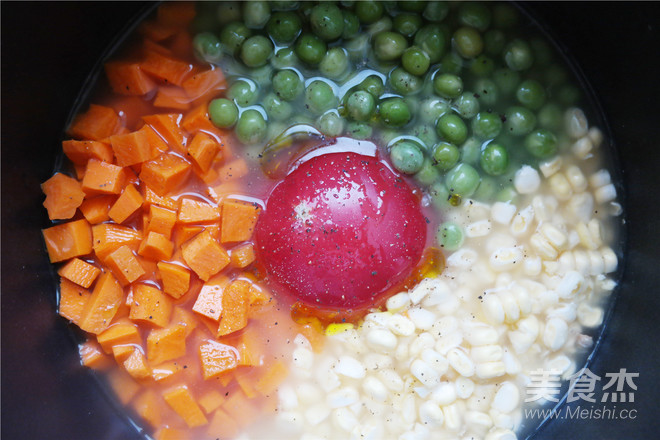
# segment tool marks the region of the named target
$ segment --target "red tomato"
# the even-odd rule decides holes
[[[269,278],[304,303],[321,308],[352,309],[366,307],[375,302],[380,294],[405,279],[420,259],[425,245],[427,225],[418,200],[408,184],[377,158],[351,152],[323,154],[304,162],[273,189],[257,226],[256,235],[258,256],[266,268]]]

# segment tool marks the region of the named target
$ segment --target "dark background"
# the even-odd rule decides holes
[[[98,386],[91,374],[80,368],[73,338],[64,321],[55,315],[54,282],[38,230],[47,225],[39,184],[51,176],[59,146],[61,132],[77,94],[99,56],[132,17],[144,7],[143,2],[99,3],[1,2],[2,106],[2,434],[3,439],[88,439],[107,440],[140,438]],[[652,439],[660,433],[660,388],[656,366],[660,364],[660,250],[660,204],[660,135],[659,124],[660,82],[660,3],[602,2],[567,3],[555,2],[522,5],[536,13],[579,64],[601,101],[619,151],[626,197],[628,238],[624,276],[611,321],[590,369],[600,376],[625,368],[630,372],[638,372],[636,402],[626,406],[637,411],[635,420],[581,420],[549,423],[534,439]]]

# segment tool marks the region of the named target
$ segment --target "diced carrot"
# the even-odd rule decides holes
[[[204,343],[200,344],[199,349],[199,353],[202,369],[203,376],[204,380],[215,378],[228,371],[235,369],[238,364],[237,360],[238,356],[237,350],[233,347],[213,340],[208,340]]]
[[[87,165],[86,171],[82,183],[82,189],[87,194],[120,194],[123,188],[126,180],[126,174],[123,168],[113,164],[96,160],[97,159],[90,159]]]
[[[154,440],[190,440],[190,437],[187,431],[180,429],[165,426],[158,429],[154,434]]]
[[[85,194],[81,189],[81,185],[77,180],[65,175],[61,173],[56,173],[41,185],[42,190],[46,196],[43,206],[47,209],[50,220],[69,219],[75,215],[77,209],[83,201]]]
[[[153,379],[157,382],[161,382],[171,378],[174,378],[178,372],[182,371],[183,367],[181,363],[174,361],[168,361],[170,362],[165,362],[152,368],[152,375]],[[160,330],[153,330],[156,331],[162,331]]]
[[[203,226],[192,225],[182,224],[177,224],[174,228],[174,242],[177,249],[181,247],[181,245],[195,236],[204,230],[206,228]]]
[[[81,219],[61,224],[42,230],[42,232],[50,260],[53,263],[88,254],[92,251],[92,232],[90,224],[84,219]]]
[[[136,347],[132,345],[116,345],[112,347],[112,353],[114,357],[116,362],[121,365],[125,360],[129,358],[136,349]]]
[[[208,281],[211,276],[216,274],[228,265],[229,261],[229,257],[227,253],[206,229],[187,242],[182,245],[182,252],[183,258],[190,268],[204,281]]]
[[[255,203],[250,203],[238,200],[228,200],[222,201],[221,243],[244,241],[250,239],[253,233],[261,209],[259,205]]]
[[[222,405],[224,399],[222,395],[216,390],[211,390],[202,395],[198,400],[198,402],[204,411],[208,414],[214,411]]]
[[[208,423],[208,421],[190,391],[186,385],[181,385],[163,392],[163,397],[168,404],[186,423],[188,427],[192,428],[204,425]]]
[[[90,159],[95,159],[106,162],[111,163],[113,162],[114,154],[110,145],[104,142],[84,140],[80,141],[76,140],[67,140],[62,142],[63,153],[76,165],[86,165]]]
[[[251,307],[260,306],[269,302],[272,301],[272,297],[270,293],[263,287],[253,283],[250,288],[248,295],[248,302]]]
[[[78,258],[73,258],[58,270],[58,274],[62,277],[76,284],[85,288],[89,288],[101,272],[99,268]]]
[[[210,204],[206,202],[189,197],[182,197],[180,200],[180,205],[178,213],[178,221],[184,223],[193,223],[217,221],[220,220],[220,211],[219,207]]]
[[[151,323],[159,327],[165,327],[169,323],[172,310],[172,302],[171,298],[155,287],[144,284],[137,284],[133,290],[133,302],[131,306],[129,316],[131,320],[137,320]]]
[[[209,119],[206,102],[196,107],[187,113],[183,118],[180,125],[189,132],[194,133],[199,131],[203,131],[211,133],[215,133],[219,130]]]
[[[139,131],[144,132],[147,138],[149,144],[153,150],[161,153],[167,151],[169,147],[164,139],[149,125],[145,123]]]
[[[143,197],[133,184],[128,184],[124,190],[110,209],[108,214],[111,219],[117,223],[122,223],[125,221],[140,208],[144,202]]]
[[[108,213],[111,206],[117,198],[113,195],[102,195],[90,198],[89,197],[84,200],[79,208],[85,218],[91,224],[95,225],[109,220],[109,216]]]
[[[220,68],[215,68],[196,73],[185,80],[182,85],[188,96],[192,100],[196,100],[210,92],[216,93],[226,88],[226,81],[223,73]]]
[[[219,176],[222,181],[225,182],[243,177],[249,172],[247,162],[242,158],[237,158],[223,165],[219,170]]]
[[[157,42],[164,40],[170,37],[176,33],[177,27],[171,25],[167,25],[159,22],[155,20],[146,20],[141,23],[139,28],[139,32],[143,34],[147,39]]]
[[[198,322],[195,316],[190,312],[188,310],[181,307],[176,307],[173,313],[172,318],[172,325],[182,325],[185,329],[185,335],[186,337],[191,334],[196,327]]]
[[[145,185],[144,186],[143,196],[146,203],[150,205],[155,205],[175,211],[178,209],[178,202],[173,199],[169,197],[157,195],[152,189]]]
[[[272,394],[288,375],[288,370],[285,364],[281,360],[277,360],[260,376],[255,385],[256,390],[265,396]]]
[[[78,115],[74,120],[68,132],[72,137],[83,140],[93,140],[98,141],[109,137],[118,132],[121,126],[121,121],[115,110],[109,107],[91,104],[87,112]]]
[[[223,292],[230,282],[229,278],[221,274],[220,274],[207,281],[202,287],[193,306],[192,310],[200,315],[205,316],[217,322],[220,318],[223,305]]]
[[[231,250],[230,259],[233,266],[240,268],[244,268],[250,265],[256,258],[254,250],[254,245],[248,242],[240,245],[236,247]]]
[[[150,141],[150,137],[147,131],[142,129],[125,134],[115,135],[109,138],[116,161],[117,165],[123,167],[139,164],[152,159],[159,155],[159,150],[153,147]]]
[[[127,320],[120,320],[109,327],[97,336],[97,341],[105,352],[109,354],[112,353],[113,346],[120,345],[128,345],[132,344],[137,345],[141,345],[141,338],[139,334],[137,326]]]
[[[172,191],[186,179],[191,168],[190,163],[178,156],[172,154],[164,153],[158,157],[143,164],[139,177],[152,190],[159,196],[163,196]]]
[[[214,412],[207,432],[210,437],[215,438],[234,438],[240,433],[240,428],[235,420],[220,408]]]
[[[168,238],[163,235],[156,232],[149,232],[147,236],[143,240],[138,250],[138,254],[146,258],[156,261],[167,260],[172,256],[174,245]]]
[[[160,87],[153,102],[154,107],[161,108],[167,108],[179,110],[187,110],[190,106],[190,100],[185,92],[186,91],[179,87],[174,86],[172,87]]]
[[[88,301],[91,296],[91,292],[80,286],[64,278],[60,278],[60,295],[58,312],[61,316],[78,325],[82,314]]]
[[[170,40],[169,46],[168,46],[175,56],[181,58],[185,58],[189,57],[190,53],[190,49],[192,46],[192,37],[187,30],[183,29],[175,34]],[[190,70],[194,72],[194,68]]]
[[[155,78],[171,84],[180,86],[191,71],[193,66],[178,59],[172,57],[155,51],[147,50],[145,59],[140,65],[141,69]]]
[[[161,234],[170,240],[172,234],[172,230],[177,220],[177,214],[175,211],[156,205],[151,205],[149,209],[149,213],[146,228],[145,228],[147,232],[155,232]]]
[[[127,372],[135,379],[144,379],[151,376],[151,372],[144,355],[140,349],[135,349],[123,363],[123,365]]]
[[[122,95],[135,95],[140,96],[148,93],[154,89],[156,85],[141,69],[139,64],[135,63],[119,61],[105,63],[105,72],[111,87],[115,93]]]
[[[142,234],[134,229],[130,227],[118,225],[111,223],[104,223],[92,226],[93,244],[93,248],[97,257],[102,261],[109,255],[120,247],[125,245],[134,250],[136,250],[142,239]]]
[[[79,353],[81,357],[82,366],[99,370],[104,369],[111,365],[111,360],[103,351],[97,343],[91,340],[89,340],[79,346]]]
[[[215,202],[220,204],[224,200],[230,198],[234,198],[242,192],[242,185],[237,181],[229,181],[216,186],[207,188],[207,192],[210,198],[214,200]]]
[[[300,333],[310,342],[314,351],[318,353],[322,350],[325,342],[325,337],[324,326],[318,318],[312,317],[307,317],[303,322],[299,322],[300,326],[299,329]]]
[[[248,293],[252,284],[245,280],[237,279],[230,284],[225,290],[222,295],[222,311],[217,336],[224,336],[242,329],[247,325],[248,319],[247,313],[248,309]]]
[[[193,163],[203,172],[207,172],[220,151],[220,148],[217,142],[209,135],[203,132],[198,132],[191,141],[188,147],[188,154],[192,159]]]
[[[163,364],[163,362],[179,358],[186,354],[186,330],[183,325],[178,324],[176,325],[160,329],[152,329],[147,337],[147,355],[149,362],[155,365]]]
[[[184,145],[185,141],[185,135],[178,124],[182,117],[180,114],[154,114],[152,115],[147,115],[142,117],[143,121],[151,127],[169,146],[173,150],[184,155],[185,151]]]
[[[144,269],[132,251],[126,244],[118,248],[107,256],[104,260],[105,265],[110,269],[122,286],[126,286],[137,280],[146,273]]]
[[[133,400],[133,407],[139,416],[155,428],[160,426],[163,418],[162,416],[163,410],[161,396],[152,389],[146,389]]]
[[[184,267],[178,264],[169,263],[161,261],[157,263],[157,265],[163,284],[163,291],[176,299],[177,299],[187,293],[190,287],[190,272]]]
[[[123,405],[127,405],[140,390],[140,384],[135,381],[129,374],[122,370],[114,370],[109,372],[107,377],[111,387],[114,391],[119,400]]]
[[[124,293],[122,287],[110,272],[106,272],[101,275],[95,284],[95,287],[81,315],[79,328],[90,333],[98,334],[105,330],[111,323],[124,297]]]
[[[242,392],[232,392],[223,404],[222,409],[232,417],[240,427],[244,427],[252,423],[258,416],[258,409],[252,401]]]
[[[187,27],[195,17],[196,12],[194,3],[183,1],[178,2],[172,2],[162,3],[157,10],[157,17],[158,23],[165,25],[173,26],[181,28]]]
[[[250,399],[256,398],[258,394],[254,387],[254,378],[253,373],[251,368],[247,367],[242,367],[237,369],[234,376],[240,388],[246,396]]]

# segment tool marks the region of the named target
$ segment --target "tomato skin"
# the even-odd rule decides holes
[[[380,294],[404,280],[419,261],[425,246],[427,225],[417,198],[408,184],[377,158],[352,152],[322,154],[304,162],[273,188],[256,229],[256,237],[258,257],[264,265],[269,278],[298,301],[321,308],[352,309],[366,307],[376,302]]]

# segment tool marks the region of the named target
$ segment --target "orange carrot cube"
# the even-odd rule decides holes
[[[200,200],[197,200],[190,197],[184,197],[180,199],[180,207],[178,213],[178,221],[182,223],[193,223],[217,221],[220,220],[220,211],[219,207]]]
[[[126,180],[125,170],[121,167],[110,163],[100,161],[95,159],[90,159],[82,182],[82,189],[87,194],[120,194],[123,188]]]
[[[179,372],[183,370],[183,366],[180,362],[173,361],[162,363],[152,368],[152,375],[153,379],[157,382],[161,382],[173,377]],[[156,331],[161,331],[165,329],[153,330]],[[147,359],[150,359],[149,355]]]
[[[151,205],[149,209],[149,214],[146,229],[149,232],[155,232],[161,234],[170,240],[172,231],[177,219],[177,214],[175,211],[156,205]]]
[[[124,245],[118,248],[107,256],[104,261],[107,266],[115,276],[122,286],[126,286],[137,280],[146,273],[144,269],[132,251],[128,246]]]
[[[217,142],[209,135],[203,132],[199,132],[193,138],[188,147],[188,154],[196,165],[204,172],[207,172],[216,157],[220,151],[220,148]]]
[[[163,291],[176,299],[187,293],[190,287],[190,272],[184,267],[177,264],[160,261],[157,265],[163,285]]]
[[[227,199],[222,202],[221,243],[244,241],[250,239],[256,225],[261,208],[258,204],[237,200],[233,200]]]
[[[144,163],[139,177],[152,190],[159,196],[163,196],[173,190],[186,179],[191,168],[190,163],[178,156],[171,154],[164,153],[154,159]]]
[[[248,293],[251,287],[251,283],[245,280],[237,279],[230,284],[225,290],[222,295],[222,311],[218,331],[217,333],[218,337],[226,335],[242,329],[247,325],[248,319]]]
[[[82,190],[81,185],[77,180],[65,175],[61,173],[57,173],[41,185],[42,190],[46,196],[43,206],[47,209],[50,220],[65,219],[71,219],[75,214],[77,209],[83,201],[85,194]]]
[[[251,243],[245,243],[236,247],[231,250],[230,259],[233,266],[240,268],[244,268],[250,265],[256,258],[254,250],[254,245]]]
[[[91,224],[95,225],[109,220],[109,216],[108,213],[111,206],[117,198],[113,195],[102,195],[91,198],[86,198],[82,203],[79,208],[86,220]]]
[[[223,291],[229,284],[229,279],[223,275],[218,275],[206,282],[202,287],[193,306],[193,311],[203,316],[205,316],[215,321],[219,320],[221,315],[223,304]]]
[[[188,96],[191,100],[195,100],[210,92],[217,92],[226,88],[226,81],[222,70],[218,68],[211,69],[196,73],[185,80],[182,85]]]
[[[151,372],[144,355],[141,350],[136,348],[133,351],[123,363],[123,365],[127,372],[135,379],[144,379],[151,376]]]
[[[215,241],[206,229],[187,242],[182,246],[182,254],[185,261],[192,270],[204,281],[208,281],[210,277],[218,272],[228,265],[229,261],[229,257],[226,251]]]
[[[168,260],[172,255],[174,248],[173,243],[165,236],[156,232],[149,232],[140,245],[138,250],[138,254],[144,257],[155,261]]]
[[[42,232],[50,260],[53,263],[88,254],[92,251],[92,232],[90,224],[84,219],[82,219],[61,224],[42,230]]]
[[[140,96],[148,93],[156,87],[156,84],[140,69],[140,65],[136,63],[117,61],[105,63],[105,71],[109,82],[114,92],[121,95],[131,95]]]
[[[154,440],[190,440],[190,437],[187,431],[180,429],[169,427],[160,427],[154,434]]]
[[[68,131],[71,136],[78,139],[87,140],[93,140],[98,141],[109,137],[119,131],[121,127],[121,122],[119,117],[115,110],[109,107],[91,104],[87,112],[77,115]]]
[[[229,416],[221,407],[214,412],[207,432],[210,437],[215,438],[234,438],[239,434],[240,428],[234,418]]]
[[[136,325],[124,319],[112,325],[97,336],[97,341],[105,352],[109,354],[112,353],[113,346],[120,345],[141,345],[141,338]]]
[[[155,287],[144,284],[137,284],[133,290],[133,303],[131,304],[129,318],[132,320],[138,320],[151,323],[159,327],[163,327],[167,326],[170,320],[172,309],[172,300],[160,290]]]
[[[190,391],[186,385],[180,385],[164,392],[163,393],[163,397],[168,404],[186,423],[191,429],[209,423]]]
[[[64,278],[60,278],[60,295],[58,311],[60,315],[79,326],[80,318],[91,295],[91,292],[72,282]]]
[[[138,415],[143,419],[148,422],[151,426],[155,428],[160,426],[162,421],[163,403],[161,396],[157,392],[152,389],[146,389],[134,399],[132,405]]]
[[[198,402],[204,411],[208,414],[214,411],[222,405],[224,399],[222,395],[216,390],[211,390],[202,395],[198,400]]]
[[[190,100],[184,90],[179,87],[160,87],[153,102],[154,107],[161,108],[167,108],[179,110],[188,110]]]
[[[288,370],[285,364],[281,361],[277,360],[264,372],[256,382],[255,387],[262,395],[267,396],[275,392],[277,388],[284,380],[288,374]]]
[[[109,138],[116,160],[117,165],[123,167],[129,166],[141,163],[154,158],[160,154],[158,150],[152,147],[150,141],[148,132],[144,130],[139,130],[130,133],[115,135]]]
[[[129,227],[108,223],[104,223],[92,226],[93,246],[94,252],[101,261],[104,261],[109,255],[120,247],[125,245],[132,249],[137,249],[138,246],[142,239],[142,234],[134,229]]]
[[[110,209],[108,214],[111,219],[117,223],[122,223],[125,221],[141,207],[144,202],[144,200],[142,196],[133,184],[128,184],[124,190]]]
[[[185,136],[183,131],[179,125],[179,120],[183,117],[179,114],[153,114],[153,115],[142,116],[143,121],[153,129],[169,146],[173,150],[179,153],[184,154],[186,151],[184,147]]]
[[[238,352],[234,347],[212,340],[208,340],[204,343],[200,344],[199,349],[199,354],[202,367],[202,371],[204,380],[211,379],[217,377],[223,373],[233,370],[237,367]]]
[[[150,205],[155,205],[171,210],[176,211],[178,208],[178,203],[173,199],[169,197],[160,196],[147,186],[143,186],[143,195],[146,203]]]
[[[151,50],[147,50],[145,59],[140,65],[141,70],[149,74],[158,79],[170,84],[181,85],[186,77],[192,70],[191,65],[173,57]]]
[[[78,258],[73,258],[58,270],[58,274],[62,277],[85,288],[89,288],[101,272],[99,268]]]
[[[99,370],[107,367],[111,365],[110,359],[96,342],[89,340],[79,346],[79,352],[82,364],[87,367]]]
[[[111,323],[124,298],[124,293],[122,287],[110,272],[106,272],[101,275],[97,281],[91,296],[87,302],[85,308],[81,314],[80,323],[79,328],[90,333],[99,334],[107,328]]]
[[[89,141],[67,140],[62,142],[63,153],[76,165],[86,165],[90,159],[95,159],[106,162],[111,163],[113,162],[114,155],[111,146],[104,142],[96,141]]]
[[[129,374],[122,370],[113,370],[108,373],[107,379],[110,385],[118,399],[123,405],[127,405],[137,394],[141,387]]]

